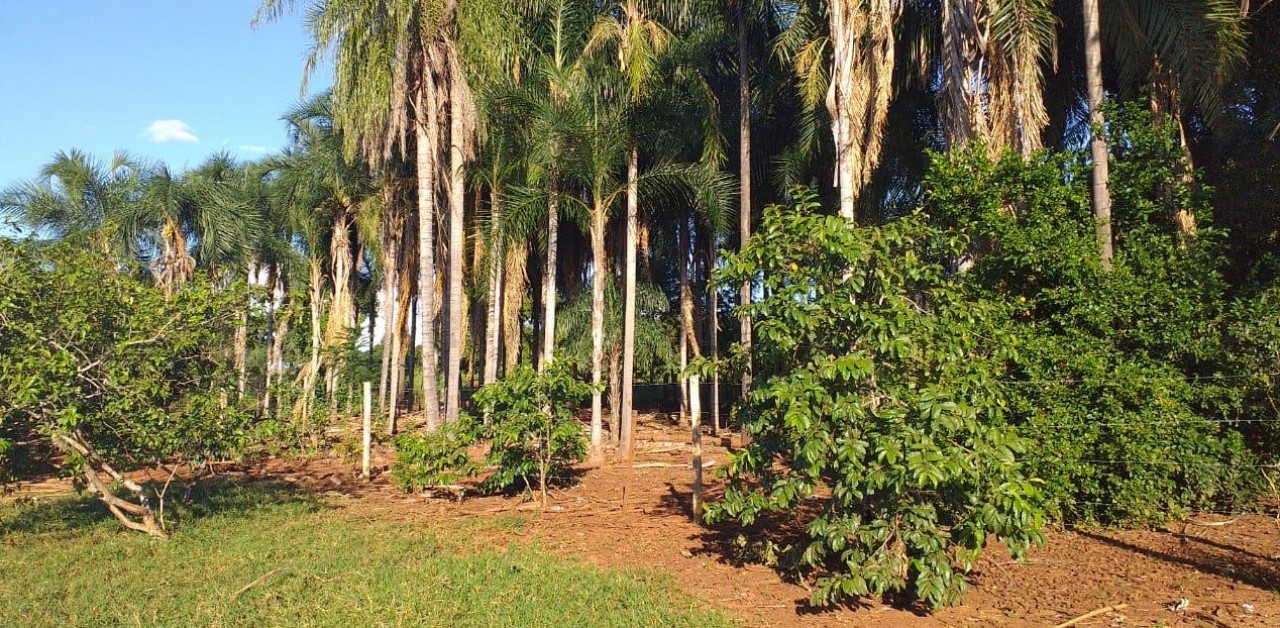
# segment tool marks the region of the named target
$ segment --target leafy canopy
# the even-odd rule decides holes
[[[752,317],[757,331],[752,349],[755,383],[740,412],[752,444],[734,455],[726,468],[728,483],[723,499],[707,507],[708,521],[735,520],[748,526],[772,513],[785,512],[805,524],[804,541],[791,554],[799,567],[819,572],[814,602],[826,605],[859,596],[905,590],[935,607],[954,602],[965,588],[965,576],[989,537],[1001,537],[1015,556],[1040,538],[1039,490],[1020,462],[1028,443],[1003,427],[1007,405],[998,381],[1016,347],[1006,306],[990,300],[971,300],[944,265],[967,246],[960,235],[930,226],[918,215],[877,228],[855,228],[839,217],[820,215],[812,191],[792,189],[793,204],[766,208],[760,230],[740,254],[729,255],[719,280],[730,287],[758,277],[761,299],[740,310]]]

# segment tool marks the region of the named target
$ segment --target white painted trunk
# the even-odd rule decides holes
[[[620,421],[621,453],[624,459],[631,460],[634,456],[634,439],[635,423],[633,410],[634,350],[636,295],[636,276],[638,237],[638,148],[633,141],[629,151],[627,176],[625,265],[624,319],[623,324],[622,408]]]

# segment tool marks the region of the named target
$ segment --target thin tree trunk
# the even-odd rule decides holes
[[[388,335],[383,341],[384,350],[390,357],[385,410],[388,434],[393,435],[397,434],[399,406],[404,377],[403,346],[406,320],[411,320],[409,290],[404,284],[410,270],[399,265],[406,259],[398,259],[394,272],[396,276],[392,293],[393,297],[391,318],[385,322]]]
[[[386,411],[387,403],[392,355],[390,339],[397,322],[395,316],[397,301],[398,256],[397,255],[398,239],[394,222],[394,215],[390,211],[384,216],[383,269],[383,283],[381,291],[381,316],[384,328],[382,344],[378,399],[378,409],[380,413]],[[373,332],[373,326],[371,322],[371,343]]]
[[[750,87],[746,9],[746,0],[740,0],[738,22],[739,85],[740,116],[739,123],[740,145],[740,225],[740,250],[746,248],[751,234],[752,224],[752,181]],[[747,356],[747,361],[741,377],[741,395],[744,399],[749,393],[751,385],[751,365],[750,352],[752,340],[752,318],[744,312],[740,316],[740,342]],[[751,304],[752,288],[750,280],[744,280],[739,295],[739,308]]]
[[[69,455],[78,455],[83,458],[82,473],[91,492],[95,493],[122,525],[130,529],[143,532],[157,538],[168,538],[161,524],[157,521],[144,488],[106,463],[88,443],[77,435],[54,435],[52,439],[55,445]],[[106,473],[118,484],[134,494],[137,504],[117,497],[110,487],[98,476],[99,469]]]
[[[688,234],[687,217],[682,217],[676,227],[676,248],[679,267],[679,307],[682,318],[686,307],[685,301],[691,293],[689,289],[689,281],[688,262],[686,253],[688,248]],[[688,367],[689,352],[688,347],[690,340],[683,319],[678,331],[679,341],[679,377],[682,383],[686,377],[685,373]],[[690,419],[690,399],[688,387],[682,384],[680,388],[680,422],[685,425]]]
[[[611,414],[610,433],[610,439],[614,447],[618,446],[620,439],[620,385],[621,375],[620,352],[616,346],[610,351],[609,362],[609,401]]]
[[[381,289],[381,318],[383,318],[383,353],[378,380],[378,413],[384,412],[387,407],[387,395],[390,384],[390,370],[392,370],[392,354],[389,341],[396,323],[396,293],[399,271],[399,237],[401,237],[397,212],[394,206],[396,179],[388,179],[383,185],[383,201],[385,208],[383,216],[383,289]],[[370,339],[374,325],[370,324]]]
[[[538,370],[544,371],[554,358],[555,321],[556,313],[556,270],[558,251],[558,190],[553,182],[550,200],[548,207],[548,226],[545,269],[543,279],[544,294],[543,299],[544,314],[542,352]]]
[[[497,184],[490,187],[491,222],[490,233],[488,303],[488,313],[486,328],[483,384],[488,385],[496,382],[498,371],[500,329],[502,318],[502,288],[504,259],[500,228],[501,211],[500,194]]]
[[[402,392],[403,405],[410,413],[416,409],[417,400],[413,384],[415,382],[416,366],[419,362],[416,342],[419,317],[419,311],[422,306],[421,301],[413,301],[409,306],[407,335],[406,340],[402,342],[402,360],[406,374],[401,381],[410,383]]]
[[[448,281],[449,309],[447,339],[448,343],[446,383],[445,422],[455,422],[459,417],[463,326],[465,318],[463,300],[463,291],[465,235],[464,227],[465,213],[465,190],[463,145],[464,117],[460,110],[464,96],[461,90],[461,79],[455,76],[450,82],[450,167]]]
[[[719,330],[718,311],[718,292],[713,280],[713,274],[716,266],[717,254],[715,235],[708,229],[707,258],[708,320],[707,336],[708,342],[708,355],[714,363],[718,356],[718,334]],[[713,434],[718,434],[720,429],[720,392],[718,371],[713,371],[711,379],[711,429]]]
[[[1105,123],[1103,108],[1104,95],[1102,76],[1102,55],[1099,20],[1099,0],[1083,0],[1088,101],[1092,129],[1091,152],[1093,168],[1092,192],[1102,268],[1106,270],[1111,270],[1113,257],[1113,243],[1111,221],[1111,198],[1108,185],[1109,174],[1108,147],[1103,130]]]
[[[625,282],[623,328],[623,343],[621,441],[621,454],[625,460],[632,460],[634,456],[635,423],[633,414],[634,392],[633,388],[636,293],[636,274],[638,238],[638,148],[633,139],[629,152],[627,172],[625,262]]]
[[[688,384],[690,388],[690,418],[693,482],[691,508],[695,522],[702,522],[702,485],[703,481],[702,472],[701,414],[700,399],[700,382],[698,376],[692,374],[688,379]]]
[[[247,380],[247,360],[248,312],[251,302],[251,298],[246,298],[243,309],[239,312],[235,335],[234,358],[234,364],[237,371],[237,380],[238,400],[242,401],[245,395]],[[256,266],[252,261],[247,263],[247,279],[246,288],[252,288]]]
[[[603,456],[603,447],[602,370],[604,342],[605,308],[605,278],[608,271],[604,239],[605,235],[605,209],[597,198],[591,218],[590,236],[593,258],[592,281],[592,312],[591,325],[592,347],[592,384],[594,389],[591,402],[590,458],[593,462],[599,462]]]
[[[271,405],[271,390],[273,371],[273,359],[276,342],[274,331],[277,309],[277,303],[275,297],[275,275],[276,271],[273,265],[267,265],[267,281],[270,292],[268,298],[266,310],[267,315],[266,328],[266,345],[264,355],[264,384],[263,393],[260,402],[260,416],[264,417],[269,416]]]
[[[426,110],[426,124],[416,124],[419,228],[419,296],[422,336],[424,413],[428,430],[433,431],[441,425],[440,407],[437,386],[438,377],[437,372],[438,356],[435,339],[436,307],[435,254],[434,256],[436,158],[438,154],[438,106],[434,85],[428,80],[424,101],[418,111]],[[412,351],[413,338],[408,343]]]
[[[284,336],[287,331],[287,316],[279,316],[280,309],[284,304],[286,293],[284,285],[285,281],[282,270],[277,263],[269,267],[268,275],[271,283],[271,295],[269,300],[267,342],[265,365],[264,391],[262,401],[262,417],[270,416],[273,396],[272,386],[276,383],[283,368],[282,351]]]
[[[692,234],[686,222],[682,221],[681,228],[686,234],[680,250],[682,279],[680,289],[680,324],[688,341],[688,346],[694,359],[702,357],[701,347],[694,322],[694,301],[687,268],[693,249]],[[701,392],[697,377],[683,372],[681,376],[682,387],[686,389],[689,401],[689,414],[690,426],[697,420],[694,416],[701,409]]]

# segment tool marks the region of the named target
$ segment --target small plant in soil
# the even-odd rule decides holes
[[[565,478],[571,465],[584,459],[586,452],[586,435],[574,413],[592,393],[592,387],[574,378],[566,366],[552,366],[542,373],[525,366],[507,378],[478,390],[473,399],[484,420],[465,417],[430,434],[402,436],[396,440],[397,460],[392,470],[393,476],[406,491],[451,484],[487,469],[491,472],[480,485],[485,492],[499,492],[523,488],[536,488],[544,507],[548,502],[548,486]],[[483,466],[470,458],[467,449],[477,443],[488,443],[489,450]]]

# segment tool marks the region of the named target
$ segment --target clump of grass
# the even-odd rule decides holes
[[[173,538],[161,542],[119,529],[115,522],[93,510],[94,503],[74,500],[0,508],[0,604],[5,618],[33,626],[162,625],[280,626],[417,625],[440,626],[724,626],[733,623],[722,614],[704,611],[662,576],[640,571],[602,571],[519,544],[503,550],[459,551],[483,546],[483,530],[424,530],[402,523],[371,521],[327,509],[312,499],[279,487],[220,485],[194,497],[190,504],[172,509]],[[502,518],[499,528],[517,530],[524,524]]]

